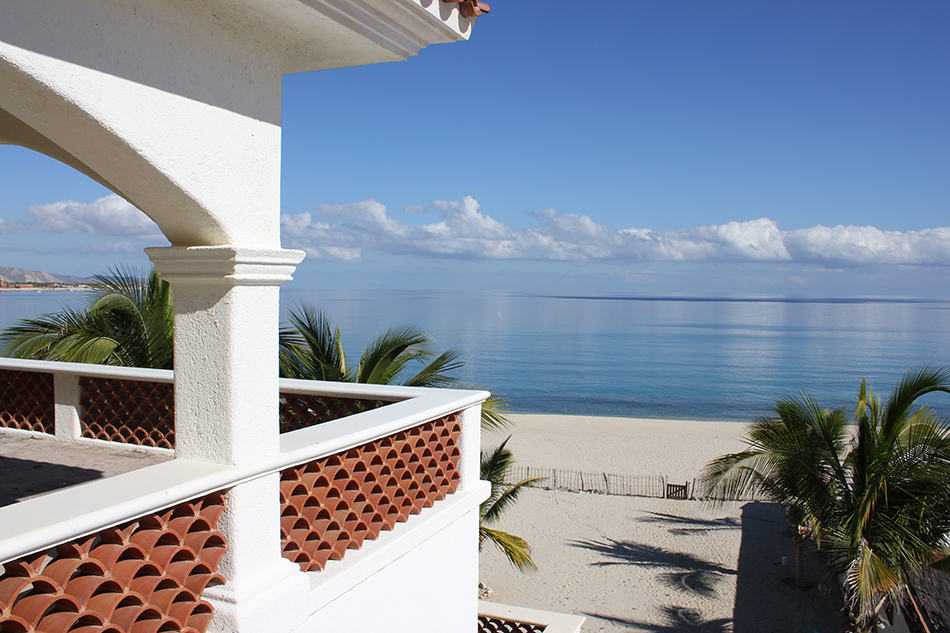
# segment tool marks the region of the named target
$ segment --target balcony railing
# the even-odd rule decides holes
[[[347,554],[374,546],[381,552],[387,535],[430,507],[437,513],[418,520],[453,522],[460,509],[475,507],[486,491],[478,480],[477,405],[488,395],[482,392],[281,380],[281,452],[238,466],[177,459],[0,508],[0,631],[204,632],[212,616],[211,604],[201,598],[205,588],[223,582],[216,569],[228,544],[216,527],[229,488],[266,476],[280,474],[281,552],[305,571],[314,573],[314,604],[327,603],[387,561],[387,556],[359,556],[350,564]],[[62,363],[0,359],[0,424],[7,432],[42,434],[82,444],[105,442],[167,452],[174,446],[172,372]],[[360,574],[342,574],[332,565],[360,567]]]
[[[54,363],[0,358],[0,427],[54,436],[69,440],[86,439],[133,445],[146,448],[174,449],[174,375],[172,371],[104,366],[70,363]],[[373,385],[357,391],[337,389],[324,382],[318,387],[311,381],[280,379],[280,431],[284,433],[360,413],[415,396],[404,389],[381,389]]]

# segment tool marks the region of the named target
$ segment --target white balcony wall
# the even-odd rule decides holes
[[[313,600],[316,609],[305,625],[299,629],[300,633],[365,633],[369,631],[386,631],[392,633],[426,633],[469,632],[474,630],[477,617],[477,539],[472,538],[478,527],[477,496],[461,493],[462,499],[445,500],[445,505],[436,516],[426,516],[425,512],[416,519],[412,529],[391,540],[376,561],[366,561],[378,568],[339,596],[323,604],[336,588],[335,584],[344,584],[346,579],[331,576],[327,579],[314,578]],[[358,566],[362,561],[353,561],[351,565]]]

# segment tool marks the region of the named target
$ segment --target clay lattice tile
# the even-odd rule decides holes
[[[83,437],[153,447],[174,448],[174,401],[173,384],[94,378],[81,378],[81,421]],[[384,406],[386,402],[375,400],[336,398],[299,394],[280,394],[280,432],[286,432],[300,429]]]
[[[281,528],[283,557],[299,564],[304,571],[321,571],[329,560],[341,560],[348,549],[359,549],[365,540],[372,540],[414,514],[455,492],[461,479],[458,470],[460,424],[456,413],[349,450],[282,471],[280,489],[282,509]]]
[[[383,406],[388,403],[382,401],[326,397],[313,395],[281,393],[280,398],[280,432],[282,433],[305,428]]]
[[[57,547],[51,550],[5,563],[0,568],[0,631],[7,633],[153,633],[161,632],[205,633],[213,613],[211,605],[200,597],[205,588],[225,582],[215,571],[227,547],[222,535],[216,531],[217,522],[225,506],[221,494],[212,494]]]
[[[174,397],[173,384],[139,381],[82,377],[80,381],[81,428],[83,437],[151,447],[174,448]]]
[[[548,627],[540,625],[519,622],[486,616],[478,616],[478,633],[542,633]]]
[[[10,428],[53,434],[55,425],[55,406],[52,374],[4,370],[0,370],[0,426]]]

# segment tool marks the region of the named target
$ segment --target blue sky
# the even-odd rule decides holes
[[[481,288],[549,291],[692,295],[872,295],[946,297],[950,291],[950,73],[950,5],[946,2],[777,2],[645,1],[593,6],[583,1],[495,0],[492,13],[480,19],[470,42],[432,47],[406,62],[290,76],[285,79],[283,182],[284,244],[309,251],[294,284],[313,287]],[[27,150],[0,147],[0,264],[89,275],[119,262],[145,264],[142,247],[162,243],[144,217],[80,174]]]

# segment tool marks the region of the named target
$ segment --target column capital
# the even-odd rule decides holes
[[[219,284],[230,286],[278,286],[292,279],[292,274],[305,255],[304,251],[284,249],[257,249],[228,246],[208,246],[178,247],[173,246],[145,248],[146,253],[163,279],[175,285],[188,284],[208,285]]]

